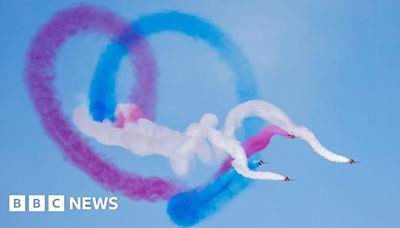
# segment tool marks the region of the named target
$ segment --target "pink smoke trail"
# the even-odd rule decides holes
[[[274,125],[269,125],[261,130],[258,134],[247,139],[243,144],[243,146],[246,152],[247,156],[248,157],[249,157],[267,147],[271,139],[274,135],[278,135],[290,138],[290,134],[284,130]],[[228,171],[228,170],[232,168],[231,161],[232,163],[232,158],[227,158],[223,163],[219,169],[215,174],[214,176],[217,177]]]
[[[119,128],[123,128],[124,127],[126,123],[131,123],[135,122],[139,119],[143,118],[147,118],[146,117],[143,112],[140,108],[139,106],[132,104],[119,104],[117,107],[115,115],[115,127]]]
[[[118,169],[111,162],[103,160],[73,128],[61,110],[61,102],[57,97],[57,93],[52,84],[56,76],[54,65],[58,50],[67,39],[82,32],[98,32],[115,38],[126,28],[130,28],[129,24],[125,23],[122,19],[105,10],[86,6],[80,6],[59,12],[42,28],[34,39],[27,56],[27,63],[25,71],[26,82],[35,107],[40,116],[41,121],[48,134],[61,148],[67,159],[71,161],[80,169],[85,172],[93,179],[108,189],[119,192],[131,198],[150,201],[165,200],[179,192],[183,187],[170,181],[154,177],[144,177]],[[146,74],[153,71],[146,68],[154,68],[154,61],[150,50],[144,41],[130,47],[131,51],[135,53],[134,64],[149,64],[145,66],[140,66],[138,72],[141,79],[152,75]],[[143,79],[138,82],[152,83],[151,79]],[[144,89],[153,88],[152,86],[143,86]],[[139,62],[138,57],[144,58]]]

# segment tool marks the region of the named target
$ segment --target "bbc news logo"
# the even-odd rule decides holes
[[[44,195],[9,195],[9,212],[23,212],[27,211],[32,212],[45,212],[46,210],[50,212],[63,212],[66,210],[117,210],[119,206],[117,197],[71,197],[67,198],[63,195],[47,195],[47,197]]]

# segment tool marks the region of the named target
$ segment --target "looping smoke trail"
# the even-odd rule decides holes
[[[197,40],[203,41],[216,51],[221,59],[229,66],[233,74],[235,81],[235,88],[239,103],[250,100],[259,98],[256,80],[247,59],[240,49],[236,46],[232,40],[215,26],[203,19],[192,15],[174,11],[169,11],[142,16],[134,21],[131,25],[136,31],[140,32],[143,37],[147,37],[158,33],[167,32],[174,32],[182,34]],[[95,120],[100,121],[106,118],[112,121],[116,106],[115,93],[115,80],[120,61],[126,53],[124,49],[126,42],[123,40],[132,40],[128,32],[122,41],[118,39],[111,43],[101,55],[101,60],[97,65],[95,74],[93,78],[89,94],[90,102],[90,111]],[[142,91],[146,91],[147,88],[153,88],[146,96],[135,87],[132,91],[131,102],[137,104],[152,120],[155,117],[154,110],[156,99],[154,80],[147,80]],[[246,120],[244,128],[246,136],[255,135],[259,122],[253,120]]]
[[[99,156],[92,149],[71,126],[61,109],[61,103],[57,98],[57,94],[53,85],[56,70],[53,65],[59,49],[67,39],[83,32],[96,32],[116,38],[128,26],[125,22],[108,11],[94,7],[81,6],[59,12],[40,30],[34,39],[28,52],[25,73],[26,82],[35,107],[48,134],[61,148],[65,156],[80,169],[108,189],[120,192],[130,198],[151,201],[166,200],[184,188],[170,181],[154,177],[143,177],[120,170],[110,162],[104,160]],[[138,58],[143,58],[143,63],[153,62],[151,53],[144,41],[139,41],[142,45],[132,48]],[[140,71],[140,77],[147,78],[146,71]]]

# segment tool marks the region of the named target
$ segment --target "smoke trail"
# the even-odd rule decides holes
[[[227,160],[221,168],[217,172],[214,179],[208,184],[176,195],[169,200],[167,207],[167,211],[172,221],[181,226],[191,226],[214,214],[232,199],[252,183],[251,179],[246,178],[238,173],[234,170],[229,168],[230,160]],[[266,126],[259,134],[248,139],[243,144],[249,156],[265,148],[269,143],[273,135],[280,135],[288,137],[288,134],[283,130],[275,126]],[[248,167],[253,170],[259,166],[259,163],[249,162]]]
[[[251,116],[255,116],[263,118],[265,120],[282,128],[294,136],[302,139],[308,143],[312,147],[315,152],[326,159],[330,161],[344,163],[349,163],[353,160],[343,156],[334,153],[330,151],[320,144],[320,143],[313,133],[305,127],[298,126],[291,122],[289,118],[285,113],[275,106],[265,101],[259,100],[253,100],[241,104],[235,107],[228,115],[225,122],[224,127],[224,134],[233,137],[235,133],[236,129],[246,117]]]
[[[48,134],[60,147],[68,159],[80,169],[88,174],[91,178],[110,190],[119,192],[131,198],[150,201],[165,200],[180,191],[182,187],[170,181],[159,178],[151,177],[146,178],[120,170],[110,162],[104,160],[94,152],[92,148],[73,129],[61,109],[61,103],[57,98],[57,94],[53,85],[56,70],[53,65],[59,49],[67,39],[83,32],[95,32],[117,37],[127,25],[123,20],[115,16],[110,12],[102,9],[86,6],[81,6],[57,13],[38,33],[34,39],[28,52],[25,73],[26,82],[35,107],[40,116],[41,121]],[[132,48],[139,58],[144,58],[143,63],[153,62],[151,53],[143,41],[139,41],[142,45]],[[140,71],[142,77],[147,77],[147,71]]]
[[[141,109],[137,105],[133,104],[119,104],[115,114],[115,126],[118,128],[122,128],[124,127],[126,123],[133,122],[137,121],[137,120],[142,118],[146,119],[146,117]]]

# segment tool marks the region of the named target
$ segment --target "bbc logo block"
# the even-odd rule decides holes
[[[25,211],[25,195],[10,195],[9,198],[9,211],[14,212],[21,212]]]
[[[29,195],[28,199],[29,203],[29,211],[34,212],[41,212],[45,211],[45,196],[43,195]]]
[[[25,212],[27,208],[29,212],[42,212],[46,211],[46,201],[47,203],[47,211],[54,212],[61,212],[65,210],[64,195],[48,195],[46,200],[46,195],[30,195],[27,197],[24,195],[9,195],[9,212]]]
[[[65,210],[65,200],[64,195],[49,195],[48,198],[48,211],[53,212],[61,212]]]

